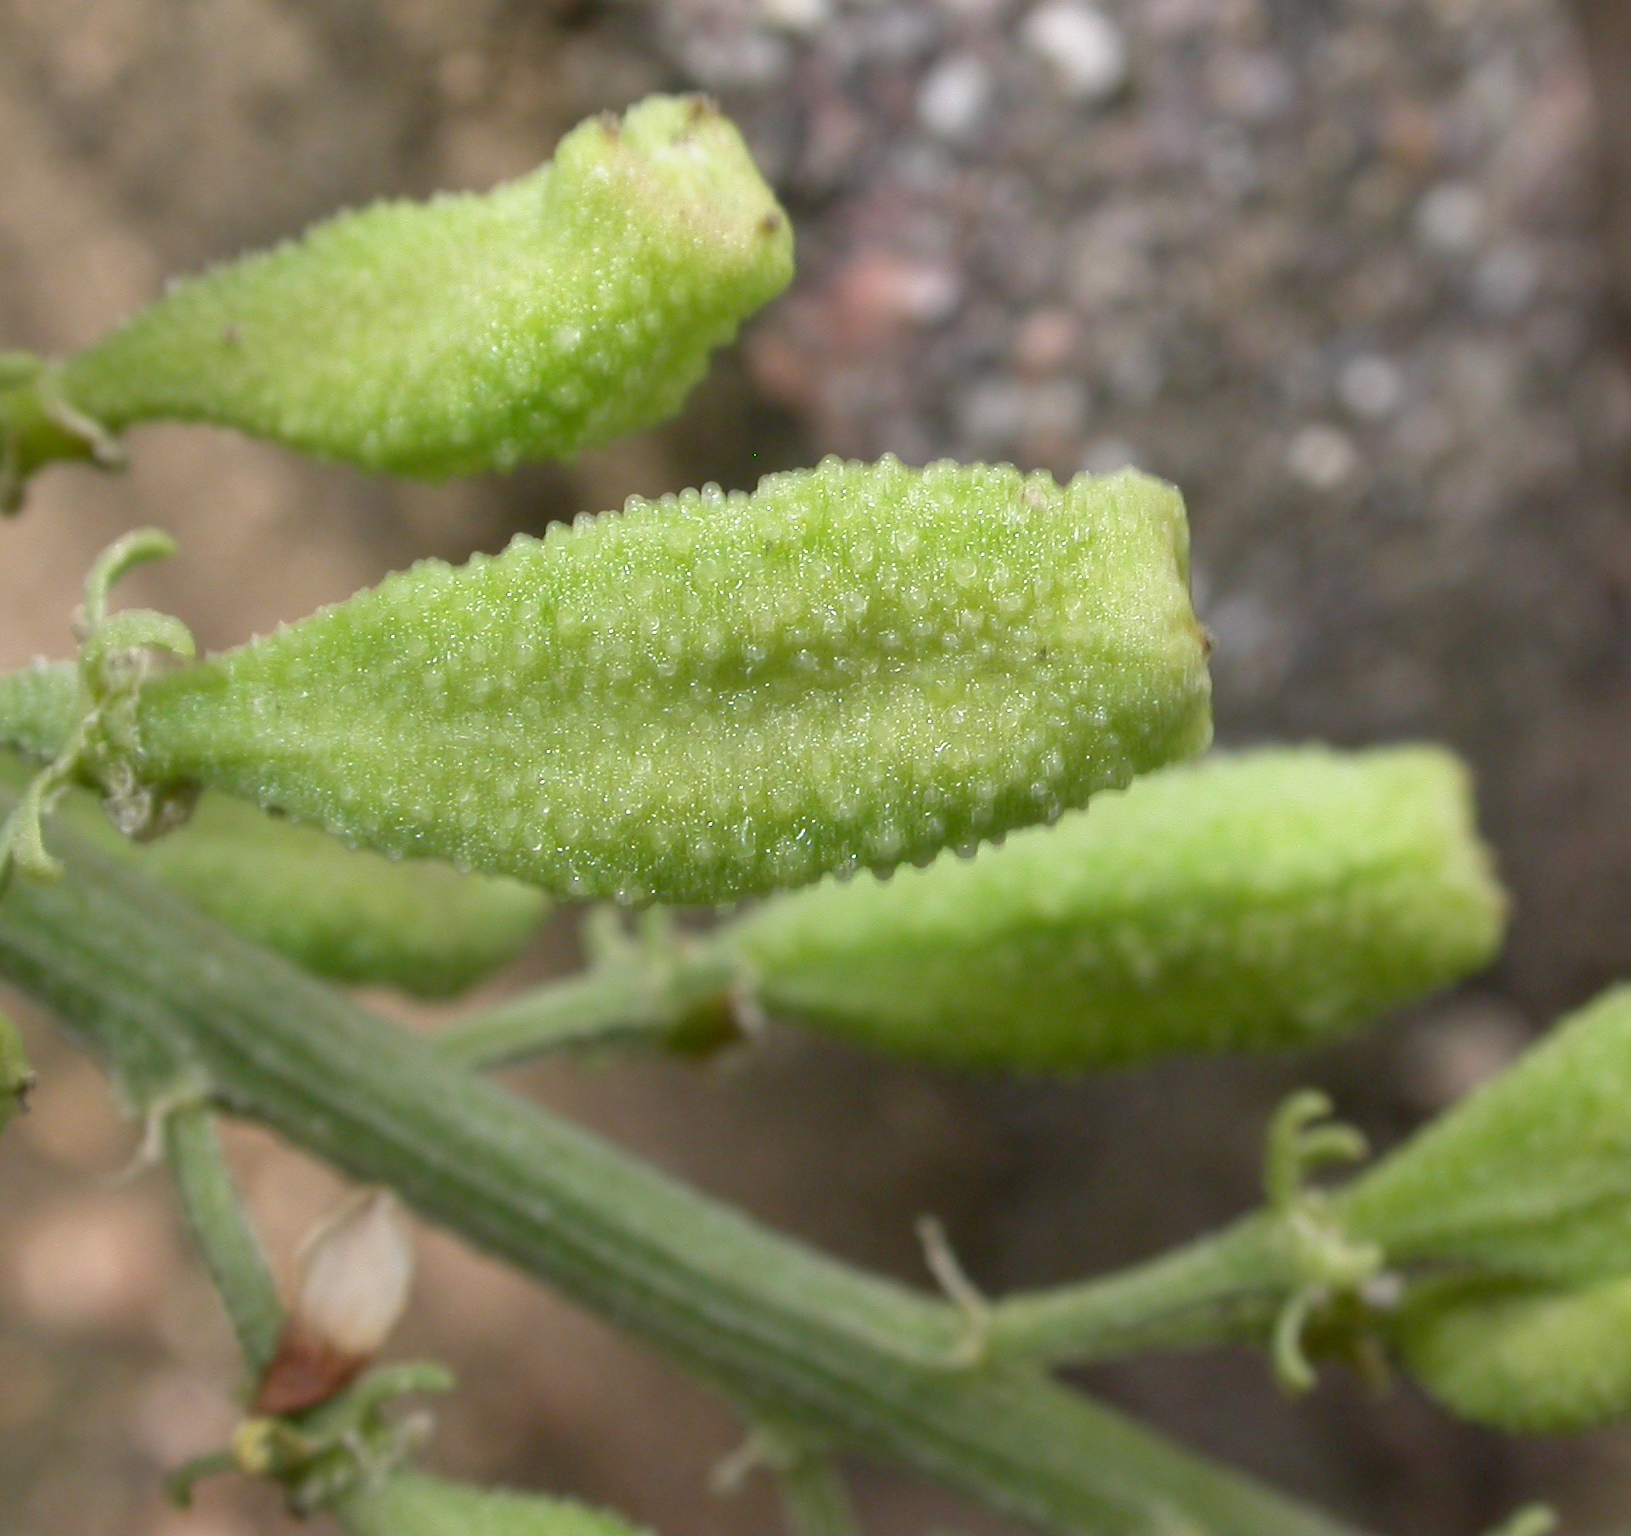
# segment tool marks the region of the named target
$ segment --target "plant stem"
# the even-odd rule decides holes
[[[780,1487],[789,1536],[859,1536],[859,1528],[842,1473],[830,1457],[816,1452],[799,1452],[779,1471]]]
[[[566,981],[533,989],[503,1004],[448,1026],[431,1038],[430,1045],[443,1059],[473,1068],[493,1068],[548,1052],[576,1047],[641,1045],[704,1049],[731,1037],[727,1003],[736,980],[734,973],[716,958],[647,957],[630,946],[629,952]]]
[[[1281,1225],[1267,1212],[1245,1218],[1221,1232],[1124,1271],[1095,1280],[1006,1298],[990,1306],[986,1322],[988,1347],[997,1358],[1083,1364],[1158,1349],[1202,1347],[1235,1338],[1263,1336],[1296,1280]]]
[[[1042,1527],[1090,1536],[1354,1536],[1353,1529],[1184,1451],[1019,1365],[955,1368],[962,1322],[952,1308],[840,1264],[762,1228],[534,1106],[440,1059],[422,1043],[205,918],[139,875],[58,835],[68,873],[53,885],[19,880],[0,907],[0,973],[54,1008],[73,1033],[103,1055],[172,1058],[203,1078],[221,1100],[362,1180],[390,1185],[424,1215],[644,1337],[754,1411],[874,1455],[892,1459]]]
[[[173,1171],[187,1221],[226,1310],[253,1380],[260,1378],[275,1353],[284,1318],[273,1277],[238,1196],[218,1141],[210,1108],[203,1103],[183,1103],[164,1115],[165,1151]]]

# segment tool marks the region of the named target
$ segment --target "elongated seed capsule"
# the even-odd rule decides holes
[[[1515,1434],[1553,1434],[1578,1432],[1631,1416],[1631,1277],[1621,1276],[1564,1291],[1524,1284],[1458,1279],[1420,1283],[1389,1333],[1405,1370],[1456,1415]]]
[[[399,1470],[379,1480],[362,1483],[333,1507],[348,1536],[640,1536],[639,1531],[616,1516],[564,1499],[478,1488],[418,1473]]]
[[[914,471],[890,459],[768,476],[755,493],[690,492],[558,529],[457,569],[431,560],[272,636],[150,681],[141,696],[139,770],[145,779],[220,786],[384,851],[437,856],[572,895],[705,903],[809,881],[830,870],[892,865],[1043,820],[1208,742],[1210,723],[1204,637],[1189,606],[1183,505],[1172,487],[1133,472],[1057,486],[1048,475],[945,463]]]
[[[1332,1207],[1351,1234],[1381,1244],[1392,1264],[1449,1263],[1497,1275],[1577,1283],[1631,1273],[1631,986],[1610,990],[1559,1025],[1509,1069],[1435,1120],[1333,1198]]]
[[[34,1075],[29,1066],[19,1031],[9,1017],[0,1012],[0,1131],[4,1130],[16,1113],[24,1107],[34,1083]]]
[[[252,805],[221,795],[204,795],[187,824],[153,843],[136,844],[117,832],[89,793],[75,789],[57,809],[75,833],[132,862],[240,934],[276,950],[311,972],[344,984],[387,984],[421,997],[452,997],[514,957],[536,932],[549,904],[541,891],[508,879],[463,875],[444,864],[423,860],[393,861],[372,852],[350,849],[317,829],[269,816]],[[27,776],[14,759],[0,758],[0,784],[21,789]]]
[[[432,477],[508,468],[528,459],[564,457],[671,415],[743,318],[787,286],[793,266],[790,226],[733,127],[702,98],[656,96],[615,117],[585,121],[562,141],[552,163],[484,195],[442,195],[427,203],[393,202],[338,216],[293,242],[181,283],[102,343],[12,393],[21,473],[62,450],[60,420],[79,416],[111,432],[159,418],[212,422],[376,470]],[[46,413],[18,414],[36,395],[45,398]]]
[[[967,861],[943,857],[927,869],[824,885],[775,900],[721,932],[720,942],[744,960],[767,1007],[891,1052],[951,1064],[1056,1071],[1115,1065],[1169,1053],[1295,1047],[1326,1037],[1456,981],[1490,961],[1502,935],[1504,902],[1474,828],[1466,775],[1450,754],[1424,747],[1348,754],[1305,748],[1223,756],[1153,774],[1048,828],[1023,832]]]

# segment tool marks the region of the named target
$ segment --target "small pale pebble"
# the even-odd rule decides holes
[[[1126,80],[1128,65],[1126,44],[1120,27],[1097,8],[1070,0],[1047,0],[1030,12],[1020,29],[1020,40],[1034,54],[1049,64],[1061,89],[1070,99],[1086,102],[1102,101],[1113,95]]]
[[[761,14],[767,24],[790,33],[801,34],[814,33],[831,19],[831,7],[828,0],[760,0]]]
[[[1292,440],[1286,456],[1287,469],[1295,479],[1315,489],[1325,491],[1334,490],[1351,476],[1358,467],[1358,453],[1350,437],[1339,429],[1325,424],[1314,424],[1301,429]]]
[[[1424,248],[1438,255],[1452,256],[1469,254],[1479,243],[1485,230],[1484,200],[1476,188],[1466,183],[1452,181],[1439,184],[1423,196],[1415,211],[1414,225],[1417,238]]]
[[[1403,382],[1397,366],[1386,358],[1371,353],[1351,358],[1342,368],[1338,376],[1337,389],[1342,403],[1354,416],[1367,421],[1383,420],[1393,415],[1400,405],[1403,394]]]
[[[923,82],[917,100],[917,115],[923,126],[939,137],[952,140],[965,139],[977,131],[989,108],[992,88],[989,72],[981,60],[969,53],[957,53],[939,63]]]

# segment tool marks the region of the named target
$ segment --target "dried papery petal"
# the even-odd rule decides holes
[[[261,1414],[291,1414],[316,1406],[347,1386],[373,1359],[399,1321],[407,1303],[414,1268],[411,1244],[392,1195],[376,1190],[348,1204],[314,1232],[302,1254],[298,1292],[277,1351],[260,1384],[254,1407]]]

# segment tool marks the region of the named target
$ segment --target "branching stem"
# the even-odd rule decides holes
[[[827,1442],[899,1462],[1037,1525],[1081,1536],[1355,1536],[1352,1528],[1181,1450],[1021,1364],[955,1365],[963,1326],[953,1307],[859,1272],[773,1234],[494,1085],[451,1066],[422,1043],[196,913],[137,874],[58,836],[68,874],[56,884],[17,883],[0,907],[0,972],[53,1008],[74,1033],[121,1072],[155,1057],[183,1065],[234,1111],[260,1120],[359,1179],[390,1185],[423,1214],[646,1338],[754,1412]]]

